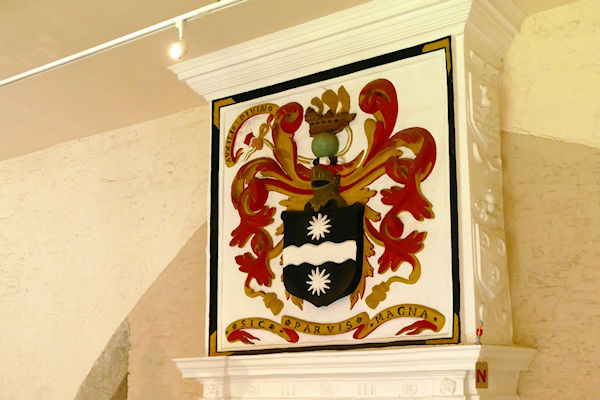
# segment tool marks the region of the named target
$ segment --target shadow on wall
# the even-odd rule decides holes
[[[206,224],[202,224],[196,231],[140,300],[128,316],[130,336],[128,400],[190,400],[199,398],[202,393],[200,384],[193,380],[184,380],[172,360],[172,358],[202,356],[206,355],[204,344],[206,237]]]
[[[169,374],[155,374],[150,378],[145,367],[154,366],[158,371],[163,370],[167,367],[171,359],[167,353],[166,349],[159,344],[154,346],[145,346],[136,350],[136,354],[137,362],[143,361],[143,365],[136,366],[134,369],[141,372],[135,372],[136,376],[134,382],[136,385],[133,389],[131,396],[126,397],[126,399],[169,400],[175,400],[181,398],[185,400],[194,398],[192,397],[185,397],[175,396],[173,392],[178,388],[177,382],[169,382],[167,378]],[[160,340],[155,341],[160,343]]]
[[[126,375],[123,379],[113,396],[112,396],[110,400],[127,400],[128,392],[128,376]]]
[[[504,174],[504,195],[507,248],[515,343],[538,349],[529,371],[520,374],[519,391],[522,400],[569,399],[600,399],[600,371],[597,366],[600,355],[600,344],[597,333],[600,328],[600,271],[598,264],[600,251],[600,149],[524,135],[504,133],[502,139]]]
[[[179,357],[204,356],[205,268],[206,224],[202,224],[144,295],[115,333],[97,360],[80,388],[75,400],[186,400],[197,399],[202,393],[200,384],[192,380],[184,381],[171,359]]]

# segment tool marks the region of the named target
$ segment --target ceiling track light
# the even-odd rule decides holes
[[[60,59],[16,75],[0,80],[0,87],[37,75],[42,73],[99,53],[156,33],[169,28],[181,21],[183,26],[183,21],[188,21],[223,9],[245,1],[247,0],[217,0],[217,1],[200,8],[145,28],[129,34]],[[183,41],[183,28],[180,29],[180,41]]]
[[[184,57],[187,52],[187,44],[183,37],[185,22],[185,20],[181,19],[176,22],[175,26],[178,30],[179,36],[179,40],[168,47],[168,51],[169,55],[175,60],[179,60]]]

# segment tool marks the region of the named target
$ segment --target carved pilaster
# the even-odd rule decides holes
[[[471,174],[470,179],[474,254],[476,319],[484,322],[484,335],[481,341],[492,343],[512,343],[512,323],[505,244],[502,187],[502,166],[500,154],[499,105],[499,70],[487,63],[473,50],[468,50],[467,64],[468,83],[467,96],[469,155]]]
[[[512,344],[512,323],[504,226],[502,183],[502,165],[500,143],[500,85],[501,59],[517,27],[513,24],[514,14],[506,6],[502,9],[493,8],[489,2],[474,1],[464,35],[458,35],[455,39],[463,63],[458,64],[465,69],[459,72],[459,93],[465,93],[457,99],[463,106],[458,108],[464,113],[464,123],[459,131],[460,162],[465,163],[459,176],[463,215],[461,222],[470,226],[463,226],[463,248],[468,254],[463,259],[463,268],[472,267],[472,271],[463,271],[466,278],[463,284],[466,288],[463,294],[466,315],[473,316],[464,320],[464,342],[476,343],[476,324],[483,321],[484,333],[480,342],[495,344]]]

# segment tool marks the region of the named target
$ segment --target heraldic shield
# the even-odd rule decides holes
[[[307,301],[318,307],[326,306],[352,293],[360,282],[362,271],[363,245],[363,224],[364,206],[358,202],[350,206],[334,207],[326,207],[316,211],[309,207],[304,211],[284,211],[281,216],[284,226],[284,247],[282,257],[284,266],[283,273],[284,286],[289,293]]]

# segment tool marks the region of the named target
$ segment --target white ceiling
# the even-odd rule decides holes
[[[170,29],[55,70],[0,88],[0,160],[25,154],[63,142],[153,119],[204,104],[203,100],[177,79],[166,67],[174,63],[165,52],[168,44],[177,39],[176,29]],[[0,5],[0,80],[206,5],[213,0],[51,0],[1,0]],[[189,43],[188,59],[363,3],[369,0],[248,0],[240,4],[189,22],[186,27],[186,37]],[[528,14],[566,4],[574,0],[515,0],[517,4]]]

